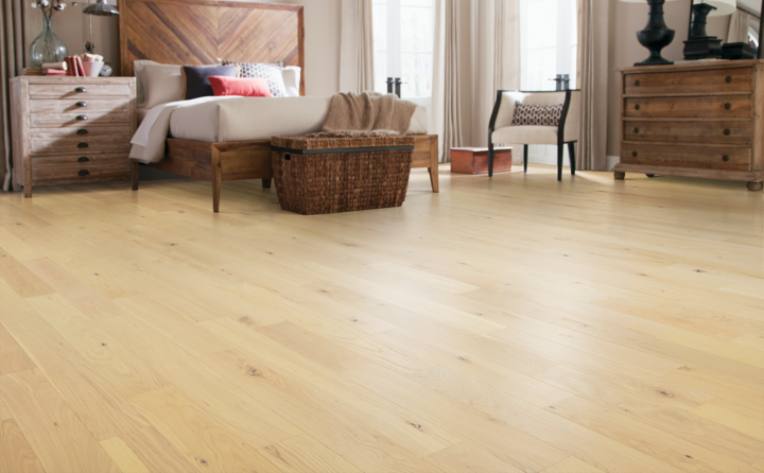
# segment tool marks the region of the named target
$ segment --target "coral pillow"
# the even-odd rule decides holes
[[[272,97],[267,80],[260,78],[242,78],[222,76],[210,76],[209,81],[215,96],[234,96],[257,97]]]

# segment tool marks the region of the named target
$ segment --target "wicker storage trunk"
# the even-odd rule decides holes
[[[280,205],[283,209],[306,215],[384,208],[401,206],[406,196],[414,141],[413,137],[397,136],[351,136],[307,135],[299,137],[275,137],[271,139],[273,171]]]

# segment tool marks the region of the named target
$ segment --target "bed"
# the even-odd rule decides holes
[[[198,65],[216,63],[223,59],[244,62],[268,63],[299,67],[301,71],[299,86],[301,97],[270,99],[214,98],[180,106],[170,104],[166,118],[171,137],[162,136],[161,159],[134,160],[132,166],[132,187],[138,189],[141,163],[184,177],[209,180],[212,185],[213,211],[219,212],[223,181],[260,178],[264,189],[270,188],[272,174],[271,165],[270,136],[313,130],[321,124],[327,98],[305,96],[303,6],[246,1],[188,0],[120,0],[120,46],[122,75],[134,75],[133,63],[137,60],[152,60],[159,63]],[[438,136],[426,134],[425,112],[417,110],[410,131],[418,132],[411,167],[428,169],[433,192],[438,192]],[[293,109],[302,111],[291,119],[265,120],[262,126],[254,130],[230,125],[257,116],[273,116],[289,113]]]

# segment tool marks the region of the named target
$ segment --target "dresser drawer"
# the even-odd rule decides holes
[[[622,163],[674,167],[744,171],[752,170],[752,152],[750,147],[722,146],[674,145],[664,145],[624,142],[621,155]]]
[[[128,108],[124,106],[110,110],[80,110],[58,113],[43,113],[45,112],[31,113],[30,119],[31,126],[35,128],[46,127],[80,127],[84,126],[89,127],[115,125],[128,125],[131,120]]]
[[[753,70],[747,67],[721,70],[703,70],[699,71],[640,73],[624,74],[624,90],[626,95],[643,94],[681,94],[696,93],[700,94],[709,93],[753,92]]]
[[[624,124],[623,137],[625,141],[698,144],[702,143],[709,144],[752,145],[753,129],[752,121],[715,122],[677,121],[658,121],[626,120]]]
[[[130,132],[127,127],[95,127],[91,128],[75,128],[33,129],[29,140],[31,157],[65,155],[80,153],[88,154],[97,153],[127,153],[129,149]]]
[[[731,95],[727,96],[679,97],[651,97],[629,98],[624,99],[624,117],[646,118],[650,117],[669,118],[752,118],[753,114],[751,97],[747,95]]]
[[[130,165],[127,154],[115,154],[113,155],[103,155],[85,156],[77,155],[53,157],[38,158],[31,161],[33,181],[67,181],[103,179],[127,177],[129,175]]]
[[[29,97],[32,99],[69,99],[73,100],[88,99],[94,99],[106,97],[123,97],[128,100],[132,95],[132,91],[130,85],[126,83],[122,84],[109,84],[89,82],[90,83],[82,83],[78,81],[72,81],[74,82],[62,84],[29,84]]]

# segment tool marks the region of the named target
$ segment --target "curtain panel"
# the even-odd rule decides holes
[[[608,97],[608,28],[609,2],[598,0],[578,0],[578,55],[577,62],[578,80],[581,90],[581,131],[577,157],[579,169],[587,170],[607,170],[608,165],[607,161]]]
[[[430,114],[431,132],[438,134],[442,161],[448,161],[450,147],[470,145],[486,145],[489,118],[494,102],[496,90],[502,88],[511,89],[519,86],[520,52],[519,45],[518,0],[436,0],[433,76],[433,92]]]
[[[340,74],[339,81],[340,91],[360,93],[374,90],[373,43],[372,0],[341,0],[341,14],[340,27],[341,31],[340,54]]]
[[[11,162],[12,152],[10,98],[10,79],[22,73],[26,61],[25,52],[24,29],[24,0],[3,0],[0,4],[0,112],[0,149],[3,153],[0,157],[0,187],[4,190],[9,190],[11,185]]]

